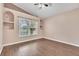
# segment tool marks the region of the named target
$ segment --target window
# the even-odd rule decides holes
[[[24,17],[18,17],[19,19],[18,23],[19,21],[19,37],[25,37],[33,35],[36,35],[37,33],[38,26],[37,25],[38,22],[37,21],[28,19]]]

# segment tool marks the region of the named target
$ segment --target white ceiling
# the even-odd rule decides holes
[[[39,9],[38,6],[35,6],[34,3],[14,3],[15,5],[19,7],[32,14],[39,17],[44,18],[50,17],[63,12],[73,10],[71,9],[79,8],[79,3],[52,3],[54,4],[50,7],[46,7],[42,9]]]

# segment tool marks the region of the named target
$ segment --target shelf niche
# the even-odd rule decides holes
[[[14,17],[13,13],[9,11],[5,11],[3,16],[4,16],[3,20],[3,24],[6,29],[14,29]]]

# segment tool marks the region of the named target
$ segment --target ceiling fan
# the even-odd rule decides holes
[[[41,9],[45,7],[49,7],[52,6],[52,3],[34,3],[36,4],[33,4],[37,6]]]

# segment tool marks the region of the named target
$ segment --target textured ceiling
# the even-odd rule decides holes
[[[72,10],[78,8],[79,8],[79,3],[52,3],[52,6],[51,7],[47,7],[40,9],[39,8],[39,7],[34,5],[34,3],[14,3],[15,5],[19,7],[32,14],[39,17],[43,18],[47,18],[58,14],[61,13]]]

